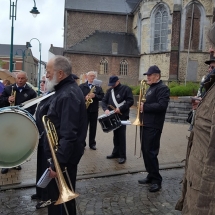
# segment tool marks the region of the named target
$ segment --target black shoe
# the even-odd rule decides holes
[[[33,194],[31,197],[32,200],[39,200],[40,198],[37,194]]]
[[[119,156],[112,154],[106,157],[108,159],[119,158]]]
[[[6,168],[2,168],[1,170],[1,174],[5,174],[9,172],[7,171],[10,169]]]
[[[41,201],[36,205],[36,209],[39,209],[44,208],[51,204],[51,202],[52,204],[51,199],[47,201]]]
[[[147,184],[151,183],[151,180],[149,178],[145,178],[141,180],[138,180],[138,183],[141,184]]]
[[[125,158],[119,158],[118,163],[120,164],[124,164],[126,160]]]
[[[161,189],[161,185],[157,184],[152,184],[149,189],[150,192],[156,192],[160,190]]]
[[[21,166],[17,166],[12,169],[18,170],[21,170],[23,168]]]
[[[96,150],[96,146],[90,146],[90,149],[95,150]]]

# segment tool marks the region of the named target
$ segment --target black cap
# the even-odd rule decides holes
[[[215,59],[209,59],[211,60],[205,61],[205,64],[210,65],[211,63],[215,63]]]
[[[74,74],[72,74],[72,77],[76,80],[80,78]]]
[[[108,86],[114,86],[115,84],[119,79],[117,76],[112,76],[109,78],[109,82]]]
[[[159,68],[155,65],[150,67],[149,67],[148,71],[142,75],[150,75],[155,73],[160,74],[161,72]]]

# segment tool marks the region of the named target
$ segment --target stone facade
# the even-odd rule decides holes
[[[214,18],[214,0],[161,0],[142,0],[133,13],[128,15],[105,13],[78,11],[71,11],[69,10],[65,12],[65,33],[64,48],[68,48],[86,39],[97,30],[112,32],[122,32],[133,33],[137,39],[137,43],[140,53],[139,59],[126,57],[129,62],[129,70],[127,77],[121,77],[125,83],[134,84],[143,79],[143,73],[152,65],[157,65],[161,69],[162,80],[167,81],[200,81],[207,70],[207,66],[203,63],[210,58],[208,52],[210,45],[207,39],[207,32]],[[106,83],[111,74],[119,75],[119,62],[122,57],[116,56],[106,56],[86,54],[65,54],[72,60],[73,64],[74,73],[79,74],[84,73],[90,70],[94,70],[99,71],[99,63],[102,57],[108,58],[108,74],[98,76]],[[155,44],[156,16],[161,9],[165,11],[168,18],[166,30],[166,39],[164,43],[165,48],[161,50],[155,50]],[[192,23],[193,32],[189,31]],[[192,7],[194,12],[192,20]]]

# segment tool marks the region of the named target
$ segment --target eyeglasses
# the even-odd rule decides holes
[[[42,83],[45,83],[45,81],[43,80],[39,81]]]
[[[209,66],[210,69],[214,69],[215,67],[213,66]]]

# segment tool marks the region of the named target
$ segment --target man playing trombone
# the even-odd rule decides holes
[[[146,170],[148,173],[147,178],[137,181],[141,184],[151,184],[149,191],[152,192],[158,192],[161,188],[162,178],[159,172],[159,165],[157,157],[159,152],[161,132],[162,132],[166,112],[169,100],[170,92],[168,87],[160,80],[161,76],[161,70],[156,66],[151,66],[148,70],[144,75],[147,75],[147,84],[150,86],[145,95],[146,101],[143,103],[141,103],[140,111],[142,114],[142,121],[144,126],[140,126],[141,147],[144,161]]]
[[[71,75],[72,69],[70,62],[66,57],[60,56],[56,56],[48,61],[46,69],[47,91],[52,91],[54,87],[56,92],[53,96],[47,112],[47,117],[53,124],[56,130],[58,142],[58,146],[54,157],[53,154],[53,150],[50,146],[49,141],[45,141],[45,152],[47,159],[52,158],[50,166],[50,177],[53,178],[57,177],[59,182],[57,187],[55,180],[51,180],[47,188],[49,197],[53,203],[58,199],[58,196],[62,196],[67,197],[65,193],[62,193],[62,189],[58,190],[58,187],[66,186],[61,184],[60,179],[61,172],[58,172],[58,167],[60,166],[62,173],[67,167],[68,177],[64,177],[70,190],[75,190],[75,185],[77,173],[77,166],[84,152],[84,147],[87,130],[87,122],[86,120],[87,116],[85,102],[82,92]],[[75,201],[74,199],[62,204],[56,205],[52,204],[48,206],[48,214],[51,215],[65,215],[63,214],[76,215],[76,210]],[[68,185],[71,180],[72,188]],[[45,136],[49,137],[48,134]]]

